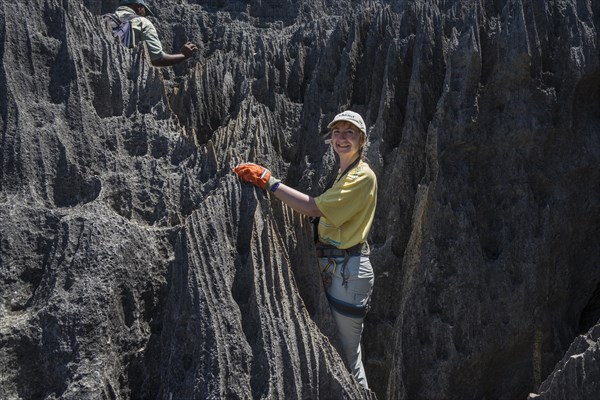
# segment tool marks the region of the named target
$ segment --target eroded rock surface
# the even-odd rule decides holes
[[[151,398],[446,399],[593,399],[600,379],[597,347],[600,312],[600,116],[599,3],[590,1],[493,0],[469,1],[151,1],[162,42],[169,53],[190,39],[202,46],[198,56],[172,68],[156,69],[149,64],[144,47],[126,51],[113,41],[98,15],[115,9],[117,1],[4,0],[0,6],[0,146],[0,398]],[[287,183],[313,195],[320,193],[336,161],[322,138],[331,117],[346,107],[362,113],[369,128],[368,158],[379,179],[379,202],[371,239],[376,279],[372,309],[366,320],[363,340],[366,369],[372,392],[361,389],[348,374],[336,349],[334,328],[318,277],[309,221],[253,187],[241,184],[230,171],[241,160],[264,164]]]

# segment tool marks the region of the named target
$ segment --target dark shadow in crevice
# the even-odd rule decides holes
[[[598,323],[600,319],[600,283],[596,285],[596,288],[586,305],[583,309],[580,316],[578,324],[577,332],[579,335],[584,334],[592,327]]]

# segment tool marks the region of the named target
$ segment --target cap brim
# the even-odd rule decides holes
[[[147,14],[154,17],[155,16],[153,12],[147,7],[149,6],[144,5],[144,7],[146,10]]]
[[[330,122],[327,126],[328,129],[332,129],[330,128],[336,123],[342,120],[343,119],[337,119],[339,120],[334,120]]]
[[[339,122],[342,121],[350,123],[356,127],[360,132],[366,135],[366,132],[361,129],[355,122],[354,120],[347,118],[338,118],[340,119],[335,119],[328,124],[326,128],[331,129],[333,125],[334,125]]]

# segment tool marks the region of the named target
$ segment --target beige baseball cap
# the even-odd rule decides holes
[[[344,121],[349,122],[356,126],[365,136],[367,135],[366,126],[362,117],[358,113],[348,110],[341,113],[337,114],[333,120],[327,125],[328,130],[339,121]]]

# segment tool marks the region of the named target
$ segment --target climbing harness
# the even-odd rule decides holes
[[[334,273],[337,266],[337,261],[333,258],[344,258],[343,262],[341,265],[340,275],[342,276],[342,286],[347,287],[349,278],[350,276],[346,268],[348,262],[351,256],[367,256],[371,253],[367,242],[360,243],[347,249],[340,249],[330,245],[320,242],[316,244],[317,257],[322,258],[327,258],[328,262],[322,272],[323,282],[326,288],[331,285],[331,275]],[[333,263],[334,266],[333,271],[329,271],[329,267]],[[329,282],[329,285],[325,285],[326,281]]]
[[[370,296],[365,305],[357,305],[345,302],[335,298],[330,295],[326,292],[326,296],[331,306],[338,312],[343,315],[355,318],[364,318],[367,314],[371,308],[370,303]]]
[[[325,288],[329,288],[332,284],[333,275],[335,272],[337,266],[337,262],[333,259],[332,258],[328,258],[327,264],[326,264],[321,273],[323,284]],[[333,267],[331,271],[329,269],[331,265]]]
[[[370,253],[370,248],[366,242],[360,243],[347,249],[340,249],[322,242],[318,242],[316,246],[317,257],[321,259],[326,258],[327,262],[321,271],[323,283],[326,290],[327,299],[332,307],[341,314],[355,318],[364,318],[370,309],[370,297],[365,305],[357,305],[345,302],[330,296],[327,290],[333,284],[333,277],[338,267],[340,268],[340,274],[342,278],[342,286],[348,288],[348,283],[350,278],[350,274],[347,268],[348,262],[352,256],[368,256]],[[340,265],[338,261],[339,258],[344,258]]]

